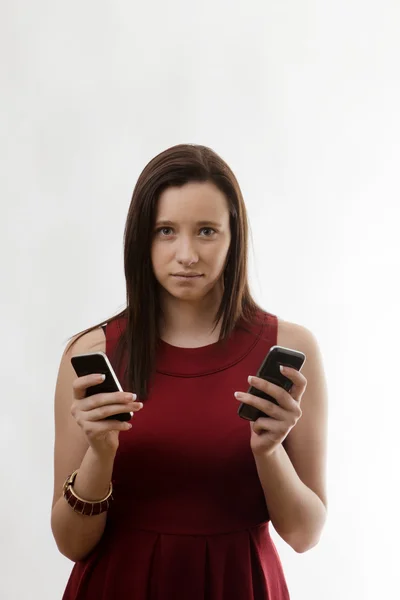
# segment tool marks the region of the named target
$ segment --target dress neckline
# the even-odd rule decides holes
[[[227,339],[203,346],[186,348],[172,345],[159,338],[158,343],[156,365],[157,372],[170,376],[195,377],[215,373],[228,368],[241,361],[254,347],[262,336],[267,314],[260,312],[251,324],[240,319],[231,335]]]

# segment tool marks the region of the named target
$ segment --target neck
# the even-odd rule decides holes
[[[174,345],[204,345],[218,341],[221,327],[221,321],[213,331],[215,319],[221,300],[221,294],[214,291],[200,301],[192,302],[178,299],[168,294],[162,293],[160,298],[163,315],[160,321],[160,337],[165,341]]]

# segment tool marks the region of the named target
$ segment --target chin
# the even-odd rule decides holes
[[[169,290],[169,294],[173,297],[182,300],[195,301],[200,300],[204,298],[204,294],[195,293],[188,291],[183,290],[180,292]]]
[[[163,292],[169,296],[180,300],[195,301],[201,300],[206,295],[206,291],[204,289],[200,290],[196,290],[185,288],[177,289],[177,287],[168,285],[169,286],[161,286]]]
[[[209,280],[206,286],[204,280],[202,285],[195,284],[196,287],[188,286],[172,285],[170,280],[165,281],[159,280],[158,282],[162,293],[164,293],[171,297],[175,298],[179,300],[196,301],[202,300],[212,292],[216,290],[216,284],[219,282],[212,282],[211,285]]]

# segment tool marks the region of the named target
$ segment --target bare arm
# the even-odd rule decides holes
[[[91,552],[101,539],[106,525],[107,512],[92,516],[84,516],[74,511],[68,504],[62,494],[63,483],[74,470],[79,469],[74,484],[74,489],[78,495],[88,501],[98,501],[105,497],[109,489],[120,430],[127,429],[127,424],[114,420],[104,421],[104,417],[121,411],[121,401],[125,402],[124,409],[137,410],[137,406],[125,399],[122,392],[92,396],[84,400],[85,390],[79,390],[78,405],[83,407],[84,412],[72,414],[72,405],[77,402],[72,389],[77,377],[70,362],[71,356],[82,353],[100,351],[105,351],[105,336],[100,328],[81,337],[62,357],[56,385],[55,400],[54,491],[51,518],[51,526],[54,538],[61,553],[74,562],[81,560]]]
[[[327,503],[325,485],[326,434],[327,424],[327,389],[321,356],[317,342],[313,335],[306,328],[298,328],[299,335],[294,347],[304,352],[307,358],[302,371],[307,380],[307,386],[301,401],[302,416],[291,430],[284,442],[270,455],[259,455],[254,458],[266,498],[272,522],[278,534],[298,552],[304,552],[318,543],[326,518]]]
[[[51,523],[52,531],[58,547],[61,553],[74,562],[81,560],[91,552],[100,540],[105,528],[107,516],[107,511],[91,517],[78,514],[70,507],[61,495],[56,501],[52,508]],[[89,501],[95,501],[104,498],[108,491],[112,473],[114,458],[102,459],[94,454],[89,447],[79,468],[74,485],[74,489],[79,496]]]
[[[259,476],[267,502],[272,523],[279,534],[296,552],[302,553],[312,548],[318,543],[326,518],[326,508],[322,501],[316,493],[302,482],[295,470],[282,444],[272,455],[263,458],[257,457],[256,464]]]

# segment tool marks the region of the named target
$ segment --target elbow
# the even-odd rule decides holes
[[[304,529],[300,530],[282,532],[277,530],[277,532],[280,536],[296,553],[301,554],[306,552],[310,550],[315,547],[319,543],[322,533],[322,527],[313,531]]]
[[[322,528],[312,531],[306,530],[291,532],[281,536],[287,544],[291,546],[294,551],[299,554],[304,553],[310,550],[315,547],[319,543],[322,533]]]
[[[300,539],[295,539],[291,541],[287,541],[296,553],[301,554],[307,552],[313,548],[319,543],[320,537],[308,539],[304,537]]]
[[[75,555],[68,550],[69,549],[63,549],[58,543],[57,545],[58,549],[61,554],[68,559],[75,563],[82,559],[80,557]]]
[[[65,540],[63,535],[58,532],[56,524],[53,521],[53,516],[51,522],[51,528],[54,540],[56,544],[58,550],[62,555],[70,560],[75,563],[85,559],[90,552],[75,551],[77,550],[72,547],[69,535]]]
[[[77,554],[78,553],[73,552],[71,548],[66,546],[62,541],[58,538],[53,529],[53,537],[55,541],[58,550],[62,555],[70,560],[75,563],[82,559],[82,557]]]
[[[300,527],[292,531],[281,537],[292,547],[295,552],[300,554],[308,551],[318,545],[323,531],[327,514],[325,506],[324,510],[320,512],[318,519],[312,523],[303,523],[302,527]]]
[[[66,547],[62,544],[58,542],[56,538],[55,537],[55,541],[58,549],[61,554],[68,559],[75,563],[83,560],[91,553],[84,553],[86,554],[75,552],[72,548]]]

